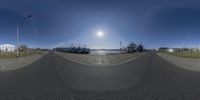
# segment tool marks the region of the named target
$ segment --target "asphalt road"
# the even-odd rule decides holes
[[[78,64],[65,59],[53,53],[49,53],[36,62],[26,67],[10,71],[4,72],[0,72],[0,100],[200,100],[200,72],[182,69],[171,64],[156,55],[152,53],[133,61],[124,64],[113,66],[87,66]]]

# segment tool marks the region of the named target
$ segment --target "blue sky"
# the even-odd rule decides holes
[[[30,47],[51,48],[59,46],[68,46],[72,43],[77,44],[85,44],[91,48],[118,48],[121,40],[125,46],[130,42],[142,43],[147,48],[156,48],[161,46],[174,47],[197,47],[200,43],[200,6],[199,8],[200,1],[196,0],[133,0],[59,0],[42,0],[44,1],[36,0],[0,0],[0,44],[7,43],[16,44],[16,27],[26,15],[33,14],[33,18],[24,21],[20,25],[20,44],[26,44]],[[100,38],[95,34],[99,31],[103,31],[104,36]]]

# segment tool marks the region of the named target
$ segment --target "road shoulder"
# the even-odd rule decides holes
[[[177,66],[178,67],[183,68],[188,70],[199,71],[200,71],[200,59],[196,59],[188,58],[180,57],[167,54],[162,53],[158,53],[156,54],[165,60]]]
[[[7,71],[16,69],[24,67],[33,63],[38,60],[42,57],[47,54],[47,52],[43,54],[38,54],[29,56],[16,58],[4,59],[0,59],[0,71]]]

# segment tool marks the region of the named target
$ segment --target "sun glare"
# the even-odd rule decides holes
[[[101,31],[98,31],[97,34],[98,37],[101,37],[105,34]]]

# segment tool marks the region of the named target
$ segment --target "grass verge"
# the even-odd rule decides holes
[[[1,53],[0,55],[0,59],[14,58],[16,58],[16,53],[14,52],[10,52],[6,53]],[[33,52],[35,53],[27,52],[19,52],[19,57],[29,56],[37,54],[41,54],[41,55],[45,53],[41,51],[38,52]]]
[[[200,58],[200,52],[196,51],[176,51],[178,52],[173,52],[171,53],[167,52],[163,52],[165,53],[176,56],[188,58],[196,58],[194,59]]]

